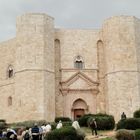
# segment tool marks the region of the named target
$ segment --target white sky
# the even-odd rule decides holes
[[[0,0],[0,41],[6,40],[15,36],[16,26],[16,17],[25,13],[30,12],[34,12],[39,13],[37,12],[46,13],[55,18],[55,26],[57,27],[70,28],[100,28],[102,25],[103,21],[107,18],[111,16],[120,15],[132,15],[137,17],[140,18],[140,0]]]

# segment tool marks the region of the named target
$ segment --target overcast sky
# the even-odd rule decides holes
[[[46,13],[51,16],[55,18],[55,25],[56,27],[69,28],[100,28],[102,25],[103,21],[107,18],[111,16],[120,15],[132,15],[137,17],[140,18],[140,0],[0,0],[0,41],[2,41],[6,40],[15,36],[16,24],[16,17],[25,13],[33,12]]]

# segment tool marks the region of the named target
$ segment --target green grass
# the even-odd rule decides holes
[[[81,127],[81,128],[83,131],[84,132],[87,134],[91,133],[91,129],[90,129],[87,127]]]
[[[82,130],[87,134],[91,134],[92,132],[90,128],[86,127],[81,127]],[[98,134],[102,134],[101,135],[109,132],[113,130],[97,130]]]
[[[116,140],[112,138],[101,138],[103,139],[99,139],[102,140]]]

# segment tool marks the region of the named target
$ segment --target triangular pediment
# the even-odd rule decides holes
[[[92,84],[87,82],[86,80],[81,78],[82,77],[78,77],[78,78],[67,86],[71,89],[78,89],[85,88],[83,89],[88,88],[92,87]]]
[[[92,80],[86,75],[83,73],[79,72],[77,73],[76,73],[70,77],[67,81],[63,82],[62,83],[63,88],[76,89],[90,89],[96,87],[97,87],[98,83],[99,82],[95,82]]]

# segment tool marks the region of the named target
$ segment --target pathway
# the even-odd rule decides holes
[[[95,136],[91,135],[91,132],[89,135],[89,132],[85,138],[85,140],[98,140],[102,138],[104,138],[111,137],[115,135],[115,131],[106,131],[104,132],[100,132],[102,133],[98,135],[100,136]]]

